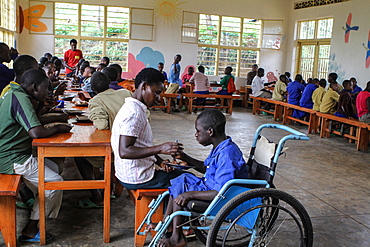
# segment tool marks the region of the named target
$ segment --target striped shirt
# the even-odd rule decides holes
[[[112,127],[111,145],[114,153],[115,161],[115,175],[122,182],[130,184],[139,184],[147,182],[153,178],[155,170],[154,162],[156,161],[156,157],[152,156],[140,159],[121,159],[119,155],[119,140],[121,135],[127,136],[136,137],[135,147],[152,147],[153,137],[151,128],[146,111],[147,107],[140,101],[131,97],[125,99],[125,103],[121,108],[117,114]]]

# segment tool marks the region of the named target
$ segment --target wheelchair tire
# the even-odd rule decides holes
[[[207,247],[220,246],[290,246],[311,247],[313,243],[313,230],[310,218],[306,210],[300,202],[292,196],[285,192],[279,190],[268,188],[262,188],[260,189],[253,189],[240,194],[224,205],[215,217],[210,227],[208,234],[206,245]]]

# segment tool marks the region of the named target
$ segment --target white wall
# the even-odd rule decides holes
[[[155,33],[153,42],[148,42],[131,40],[129,43],[129,52],[136,56],[142,48],[148,46],[163,53],[166,65],[165,70],[168,70],[175,54],[179,53],[183,55],[183,59],[181,63],[183,69],[188,65],[195,65],[197,54],[197,44],[191,44],[181,43],[181,29],[182,11],[188,11],[200,13],[213,14],[261,19],[283,19],[286,26],[288,23],[288,9],[285,7],[289,0],[261,0],[257,2],[253,0],[235,0],[223,1],[205,0],[201,1],[197,0],[174,0],[175,3],[179,3],[178,7],[180,11],[180,18],[173,20],[169,24],[164,23],[159,19],[155,19]],[[19,51],[24,54],[30,54],[39,59],[46,52],[54,52],[54,40],[52,35],[32,35],[28,34],[28,30],[24,30],[22,34],[18,36],[17,41]],[[285,70],[286,58],[286,44],[282,44],[282,49],[278,51],[274,50],[261,49],[260,58],[260,66],[264,67],[267,71],[279,72]],[[128,0],[124,1],[110,0],[103,1],[93,0],[68,0],[63,2],[81,3],[92,4],[101,4],[113,6],[138,7],[147,8],[154,8],[154,3],[161,1],[157,0],[150,1],[140,0]],[[24,9],[28,8],[28,0],[20,0],[20,4]]]
[[[287,60],[286,69],[293,72],[296,72],[296,55],[295,51],[297,44],[294,34],[296,30],[297,21],[330,17],[334,17],[334,22],[331,43],[331,58],[336,58],[330,60],[330,72],[338,72],[340,84],[344,79],[348,79],[353,76],[357,78],[358,85],[364,88],[366,84],[370,79],[370,68],[365,68],[366,50],[362,45],[364,43],[367,45],[370,26],[369,17],[370,1],[366,0],[353,0],[348,2],[332,4],[325,6],[313,7],[297,10],[293,10],[293,3],[297,0],[292,0],[288,9],[290,10],[289,15],[289,23],[288,36],[292,38],[289,39],[287,50],[293,52],[287,55]],[[344,27],[349,13],[353,15],[351,26],[359,26],[359,31],[351,31],[348,44],[344,42],[344,31],[342,27]]]

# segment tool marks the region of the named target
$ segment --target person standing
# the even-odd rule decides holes
[[[181,61],[182,57],[180,54],[177,54],[174,58],[174,63],[171,65],[169,79],[169,83],[170,83],[165,93],[171,94],[177,92],[181,83],[180,77],[179,79],[181,67],[179,63]],[[173,110],[173,112],[179,112],[178,106],[175,101],[174,105],[175,107]],[[166,103],[167,106],[167,99],[165,99]]]
[[[64,53],[64,61],[66,69],[66,75],[69,77],[71,77],[74,73],[76,69],[76,66],[80,60],[81,59],[83,58],[83,55],[81,50],[77,49],[77,40],[75,39],[71,39],[70,42],[71,49],[70,49]]]

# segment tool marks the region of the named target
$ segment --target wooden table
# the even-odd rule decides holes
[[[104,198],[103,239],[105,243],[110,242],[110,192],[111,170],[111,151],[110,140],[111,132],[108,130],[98,130],[90,124],[84,124],[82,125],[74,125],[70,133],[59,133],[47,138],[38,139],[34,139],[32,145],[38,148],[39,189],[38,187],[40,210],[40,245],[46,245],[46,239],[45,204],[45,190],[64,190],[97,189],[105,189]],[[105,156],[104,169],[104,180],[82,180],[53,182],[45,182],[45,171],[44,158],[49,157],[90,157],[93,156]]]

